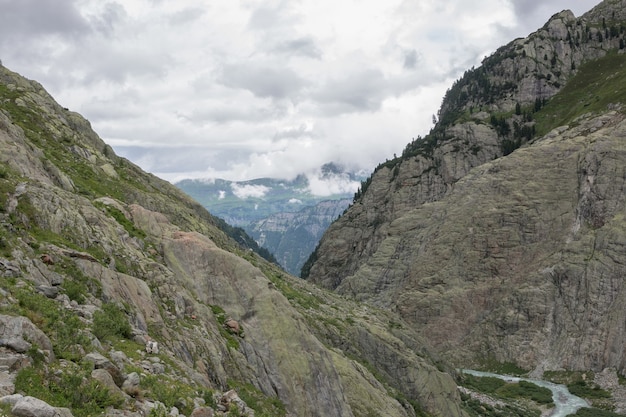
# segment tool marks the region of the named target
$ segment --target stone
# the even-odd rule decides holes
[[[208,407],[196,407],[190,415],[190,417],[213,417],[214,415],[214,411],[212,408]]]
[[[5,346],[11,349],[16,352],[21,353],[25,353],[30,349],[32,345],[23,339],[16,337],[12,337],[7,339],[0,339],[0,346]]]
[[[15,374],[11,374],[5,371],[0,371],[0,396],[2,397],[9,396],[15,393]]]
[[[97,352],[93,352],[85,355],[84,360],[92,363],[95,369],[103,369],[107,371],[111,376],[118,387],[122,386],[123,383],[126,378],[121,370],[116,366],[107,358]]]
[[[36,344],[45,354],[46,360],[53,360],[54,356],[52,344],[48,337],[39,329],[26,317],[17,317],[4,315],[0,315],[0,339],[4,341],[9,341],[10,345],[25,352],[27,344],[29,349],[31,344]]]
[[[128,362],[128,358],[124,352],[118,351],[111,351],[109,354],[111,359],[114,363],[119,369],[123,369],[124,365]]]
[[[108,371],[104,369],[94,369],[91,374],[91,377],[102,384],[102,386],[109,390],[110,395],[118,396],[124,398],[125,396],[124,391],[119,388]]]
[[[57,417],[57,411],[54,407],[39,399],[30,396],[26,396],[19,399],[11,409],[12,414],[17,417]]]
[[[0,399],[0,403],[5,404],[12,406],[14,406],[18,401],[24,397],[22,394],[11,394],[3,396]]]
[[[128,374],[127,377],[123,383],[121,389],[127,394],[132,396],[136,396],[139,392],[140,381],[140,377],[138,373],[134,372]]]
[[[40,285],[36,287],[37,291],[43,294],[48,298],[55,299],[59,293],[59,287],[57,286]]]
[[[165,372],[165,368],[164,364],[160,363],[153,363],[150,368],[151,368],[151,372],[154,374],[164,374]]]
[[[57,413],[57,417],[73,417],[72,411],[68,408],[60,407],[55,407],[55,409]]]
[[[146,344],[146,352],[149,354],[158,354],[159,352],[158,342],[154,341],[147,341]]]
[[[231,318],[228,318],[225,322],[224,324],[228,330],[229,330],[233,333],[238,334],[240,333],[240,327],[239,323],[235,320]]]

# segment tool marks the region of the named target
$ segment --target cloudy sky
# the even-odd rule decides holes
[[[192,177],[217,177],[236,181],[267,176],[289,179],[299,173],[315,171],[321,164],[332,161],[369,173],[377,164],[400,153],[411,139],[427,133],[446,89],[465,71],[501,45],[537,30],[553,14],[569,7],[578,17],[600,0],[263,0],[0,0],[0,61],[10,69],[42,83],[60,104],[84,115],[106,143],[144,169],[171,181]]]

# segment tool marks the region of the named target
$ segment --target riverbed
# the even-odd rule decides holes
[[[553,401],[555,405],[554,409],[549,417],[564,417],[575,413],[581,408],[590,406],[586,400],[570,393],[566,386],[561,384],[557,384],[541,380],[503,375],[492,373],[464,369],[460,372],[480,377],[494,377],[502,379],[508,382],[513,382],[526,381],[551,390]]]

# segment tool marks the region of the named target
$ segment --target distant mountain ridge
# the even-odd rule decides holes
[[[250,236],[256,240],[257,244],[271,253],[285,270],[299,277],[302,266],[316,246],[323,232],[350,204],[358,187],[365,178],[362,174],[349,172],[336,163],[326,163],[317,173],[310,175],[299,174],[294,180],[262,178],[245,181],[231,181],[220,179],[191,179],[179,181],[175,185],[199,202],[213,214],[232,226],[241,228]],[[311,181],[315,181],[317,195],[312,190]]]
[[[323,201],[344,199],[353,197],[357,188],[366,175],[346,171],[338,165],[333,163],[329,163],[322,166],[319,173],[311,175],[300,174],[296,178],[289,180],[270,178],[261,178],[243,181],[235,181],[220,179],[187,179],[179,181],[174,184],[191,196],[208,209],[213,214],[223,219],[231,225],[243,227],[277,213],[296,212],[305,207],[313,206]],[[311,189],[311,181],[308,177],[314,177],[321,186],[328,184],[324,193],[314,193]]]
[[[252,223],[244,228],[249,235],[256,240],[259,246],[265,248],[275,256],[278,262],[287,271],[296,276],[300,276],[303,265],[315,248],[323,234],[331,223],[339,217],[349,206],[353,202],[352,198],[322,201],[313,206],[305,207],[297,212],[284,212],[273,214],[268,217]]]

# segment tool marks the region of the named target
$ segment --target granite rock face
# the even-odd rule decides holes
[[[409,144],[403,156],[378,167],[351,208],[327,230],[317,250],[307,279],[342,294],[399,313],[437,352],[461,367],[489,360],[513,362],[540,375],[544,369],[602,370],[607,367],[626,372],[624,289],[626,190],[626,123],[619,91],[614,92],[617,101],[597,112],[584,114],[546,133],[534,134],[538,122],[530,117],[571,80],[582,65],[611,53],[623,58],[624,36],[615,28],[624,22],[623,2],[607,0],[577,20],[568,10],[556,15],[539,31],[506,45],[451,87],[442,106],[439,123],[428,136]],[[608,81],[614,72],[597,67]],[[528,137],[516,136],[524,127],[528,127]]]
[[[611,112],[598,117],[581,120],[579,125],[553,134],[504,158],[483,164],[455,183],[454,188],[438,201],[424,203],[386,224],[384,235],[374,252],[334,287],[336,291],[398,311],[404,318],[414,324],[436,349],[462,361],[472,362],[484,351],[501,361],[511,361],[527,367],[534,367],[603,370],[606,366],[624,370],[626,364],[623,287],[626,201],[626,123],[622,114]],[[335,244],[331,251],[336,258],[350,255],[351,245]],[[331,232],[344,237],[357,228],[353,222],[343,230],[339,221]]]

